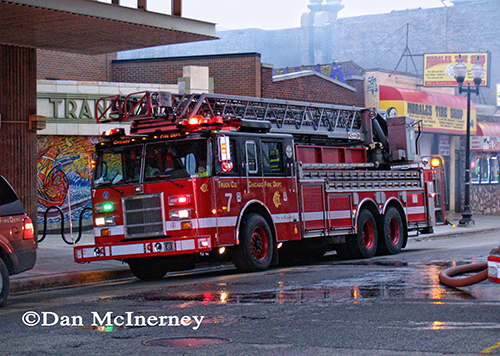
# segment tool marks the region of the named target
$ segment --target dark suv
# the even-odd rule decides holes
[[[22,204],[14,190],[4,177],[0,175],[0,307],[4,304],[7,298],[9,291],[9,276],[31,269],[35,266],[37,244],[34,238],[34,230],[32,221],[27,215]]]

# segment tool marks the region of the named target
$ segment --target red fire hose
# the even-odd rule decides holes
[[[439,281],[443,284],[447,286],[454,287],[460,287],[467,286],[481,282],[488,278],[488,262],[482,263],[477,263],[453,267],[443,270],[439,275]],[[459,278],[451,278],[454,276],[466,273],[474,272],[479,271],[479,272],[473,275],[465,277]]]

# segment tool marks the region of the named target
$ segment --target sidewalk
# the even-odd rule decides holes
[[[82,264],[74,263],[72,246],[65,243],[59,235],[48,235],[39,245],[36,264],[33,269],[11,277],[11,294],[18,294],[35,290],[55,288],[72,285],[78,285],[116,279],[133,277],[127,265],[119,261],[104,261]],[[453,227],[449,225],[434,227],[434,234],[418,235],[411,235],[410,238],[437,238],[441,236],[482,232],[500,229],[500,216],[490,215],[473,215],[475,224],[467,227]],[[92,244],[94,242],[92,234],[84,234],[78,245]],[[446,218],[452,223],[457,224],[461,217],[460,214],[451,213]]]

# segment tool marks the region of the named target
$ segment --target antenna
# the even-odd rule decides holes
[[[409,23],[407,23],[406,38],[406,45],[404,50],[393,72],[396,72],[404,56],[406,60],[405,72],[408,73],[408,57],[410,57],[411,61],[412,62],[417,75],[419,74],[419,73],[414,61],[408,45],[409,39]]]

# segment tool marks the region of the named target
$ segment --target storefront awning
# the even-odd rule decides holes
[[[465,97],[445,94],[390,87],[380,85],[380,109],[386,110],[389,116],[408,116],[412,117],[416,120],[422,120],[424,132],[430,132],[460,135],[466,135],[466,130],[467,100]],[[473,103],[471,101],[471,119],[474,123],[471,127],[471,133],[475,134],[476,111]]]
[[[500,123],[486,122],[479,122],[477,125],[477,134],[471,137],[471,150],[479,152],[500,152]]]
[[[500,123],[486,122],[478,122],[477,125],[477,136],[498,137],[500,137]]]

